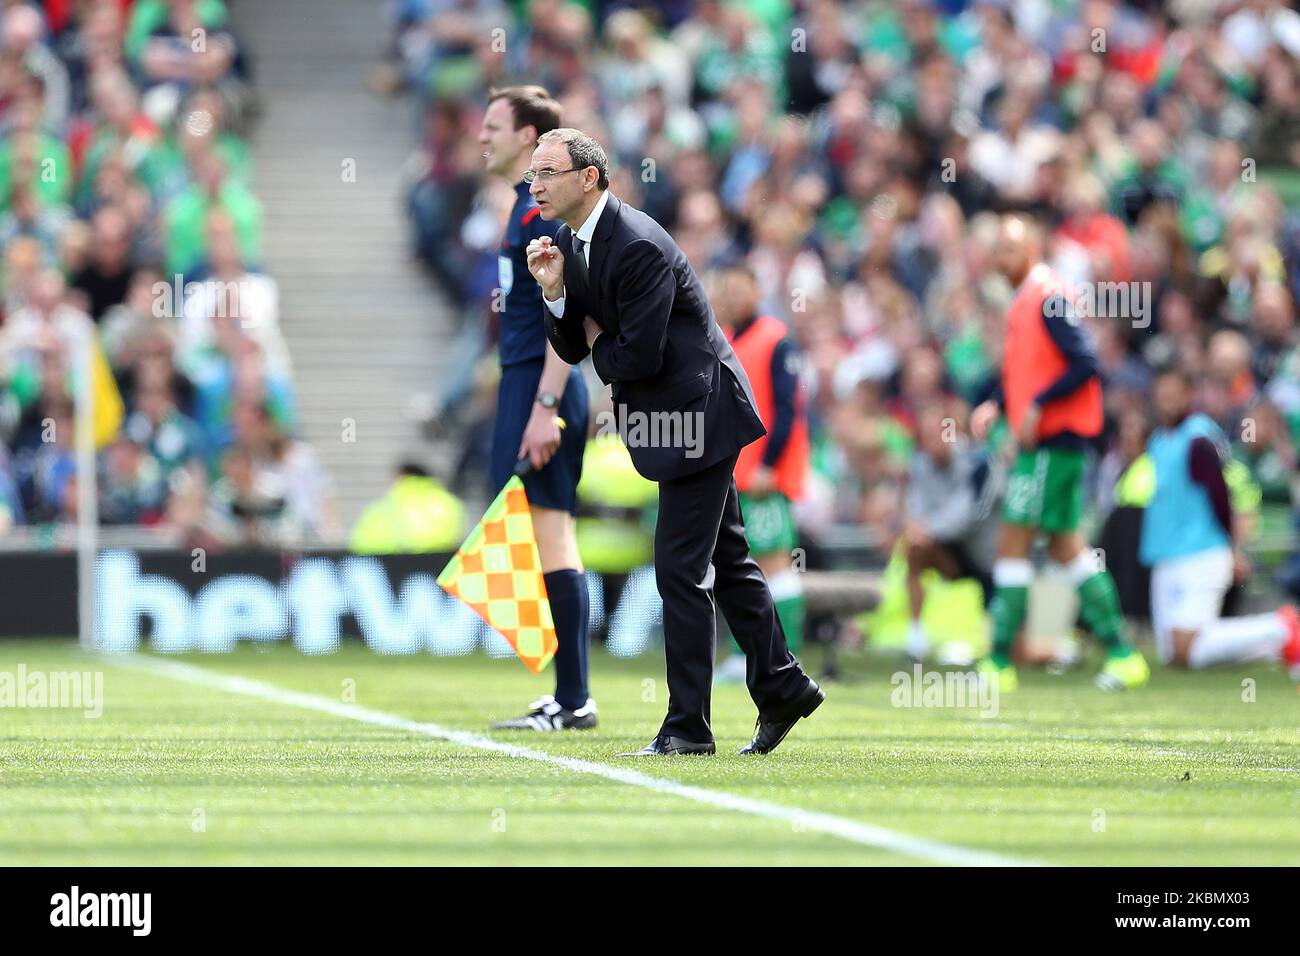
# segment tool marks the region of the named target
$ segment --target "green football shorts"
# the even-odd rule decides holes
[[[1084,502],[1084,487],[1085,453],[1080,450],[1046,447],[1018,452],[1009,477],[1003,507],[1003,519],[1010,524],[1033,527],[1048,533],[1064,533],[1077,530],[1081,522]]]
[[[746,535],[752,555],[762,555],[792,551],[798,544],[796,525],[791,504],[788,498],[779,491],[757,498],[741,491],[739,498]]]

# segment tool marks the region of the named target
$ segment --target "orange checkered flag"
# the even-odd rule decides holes
[[[534,673],[540,673],[555,654],[558,643],[541,568],[527,497],[520,477],[514,474],[438,577],[437,584],[466,603],[490,626],[502,634],[515,650],[522,662]]]

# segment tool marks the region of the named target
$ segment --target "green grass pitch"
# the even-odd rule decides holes
[[[104,711],[96,720],[70,709],[0,708],[0,864],[337,864],[910,864],[934,862],[916,854],[869,846],[794,823],[708,805],[570,769],[203,686],[194,686],[82,653],[68,641],[0,641],[0,671],[103,671]],[[718,757],[616,761],[615,752],[642,746],[656,730],[666,699],[661,657],[619,660],[596,654],[592,668],[602,727],[583,734],[494,734],[493,738],[743,797],[873,825],[924,840],[1041,863],[1109,865],[1300,864],[1300,695],[1281,670],[1265,665],[1191,674],[1156,671],[1148,689],[1110,696],[1090,687],[1090,669],[1061,676],[1024,672],[1020,693],[1003,696],[997,716],[983,719],[975,709],[897,708],[891,704],[893,660],[862,656],[844,661],[848,680],[829,683],[827,703],[768,758],[743,758],[733,752],[749,738],[754,712],[743,686],[719,686],[713,700]],[[477,733],[551,688],[550,672],[534,678],[512,659],[377,656],[356,643],[331,656],[304,657],[285,644],[242,646],[234,655],[180,657],[187,664],[338,702],[351,690],[359,707]],[[1254,701],[1242,699],[1245,679],[1254,680]]]

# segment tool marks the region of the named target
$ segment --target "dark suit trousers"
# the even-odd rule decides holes
[[[715,598],[747,660],[747,687],[761,715],[776,709],[802,692],[808,681],[790,652],[766,580],[748,549],[733,473],[738,455],[734,455],[686,477],[659,481],[659,510],[655,536],[655,564],[657,585],[663,601],[669,708],[660,732],[699,742],[711,741],[710,710],[716,627]]]

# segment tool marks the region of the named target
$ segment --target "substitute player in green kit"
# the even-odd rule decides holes
[[[1115,582],[1078,530],[1082,519],[1087,444],[1101,432],[1103,415],[1101,386],[1094,348],[1065,291],[1065,284],[1042,260],[1042,239],[1039,227],[1027,218],[1009,214],[1001,224],[996,266],[1017,291],[1007,313],[1000,394],[973,410],[972,433],[981,440],[1004,411],[1018,450],[1007,486],[998,551],[993,570],[993,645],[991,655],[980,664],[980,671],[997,677],[1001,691],[1015,690],[1019,679],[1012,660],[1012,647],[1026,616],[1033,566],[1029,556],[1037,535],[1046,533],[1050,557],[1066,569],[1078,591],[1083,621],[1106,649],[1106,660],[1096,680],[1099,687],[1112,690],[1140,687],[1150,678],[1148,664],[1127,640]]]
[[[734,472],[749,547],[766,578],[791,652],[801,648],[807,610],[800,577],[793,566],[793,554],[799,538],[792,504],[803,496],[810,455],[807,416],[800,374],[800,355],[785,323],[760,310],[761,293],[754,271],[742,260],[720,266],[713,277],[714,313],[749,377],[767,435],[741,450]],[[746,678],[746,656],[733,652],[717,670],[718,679],[738,681]]]

